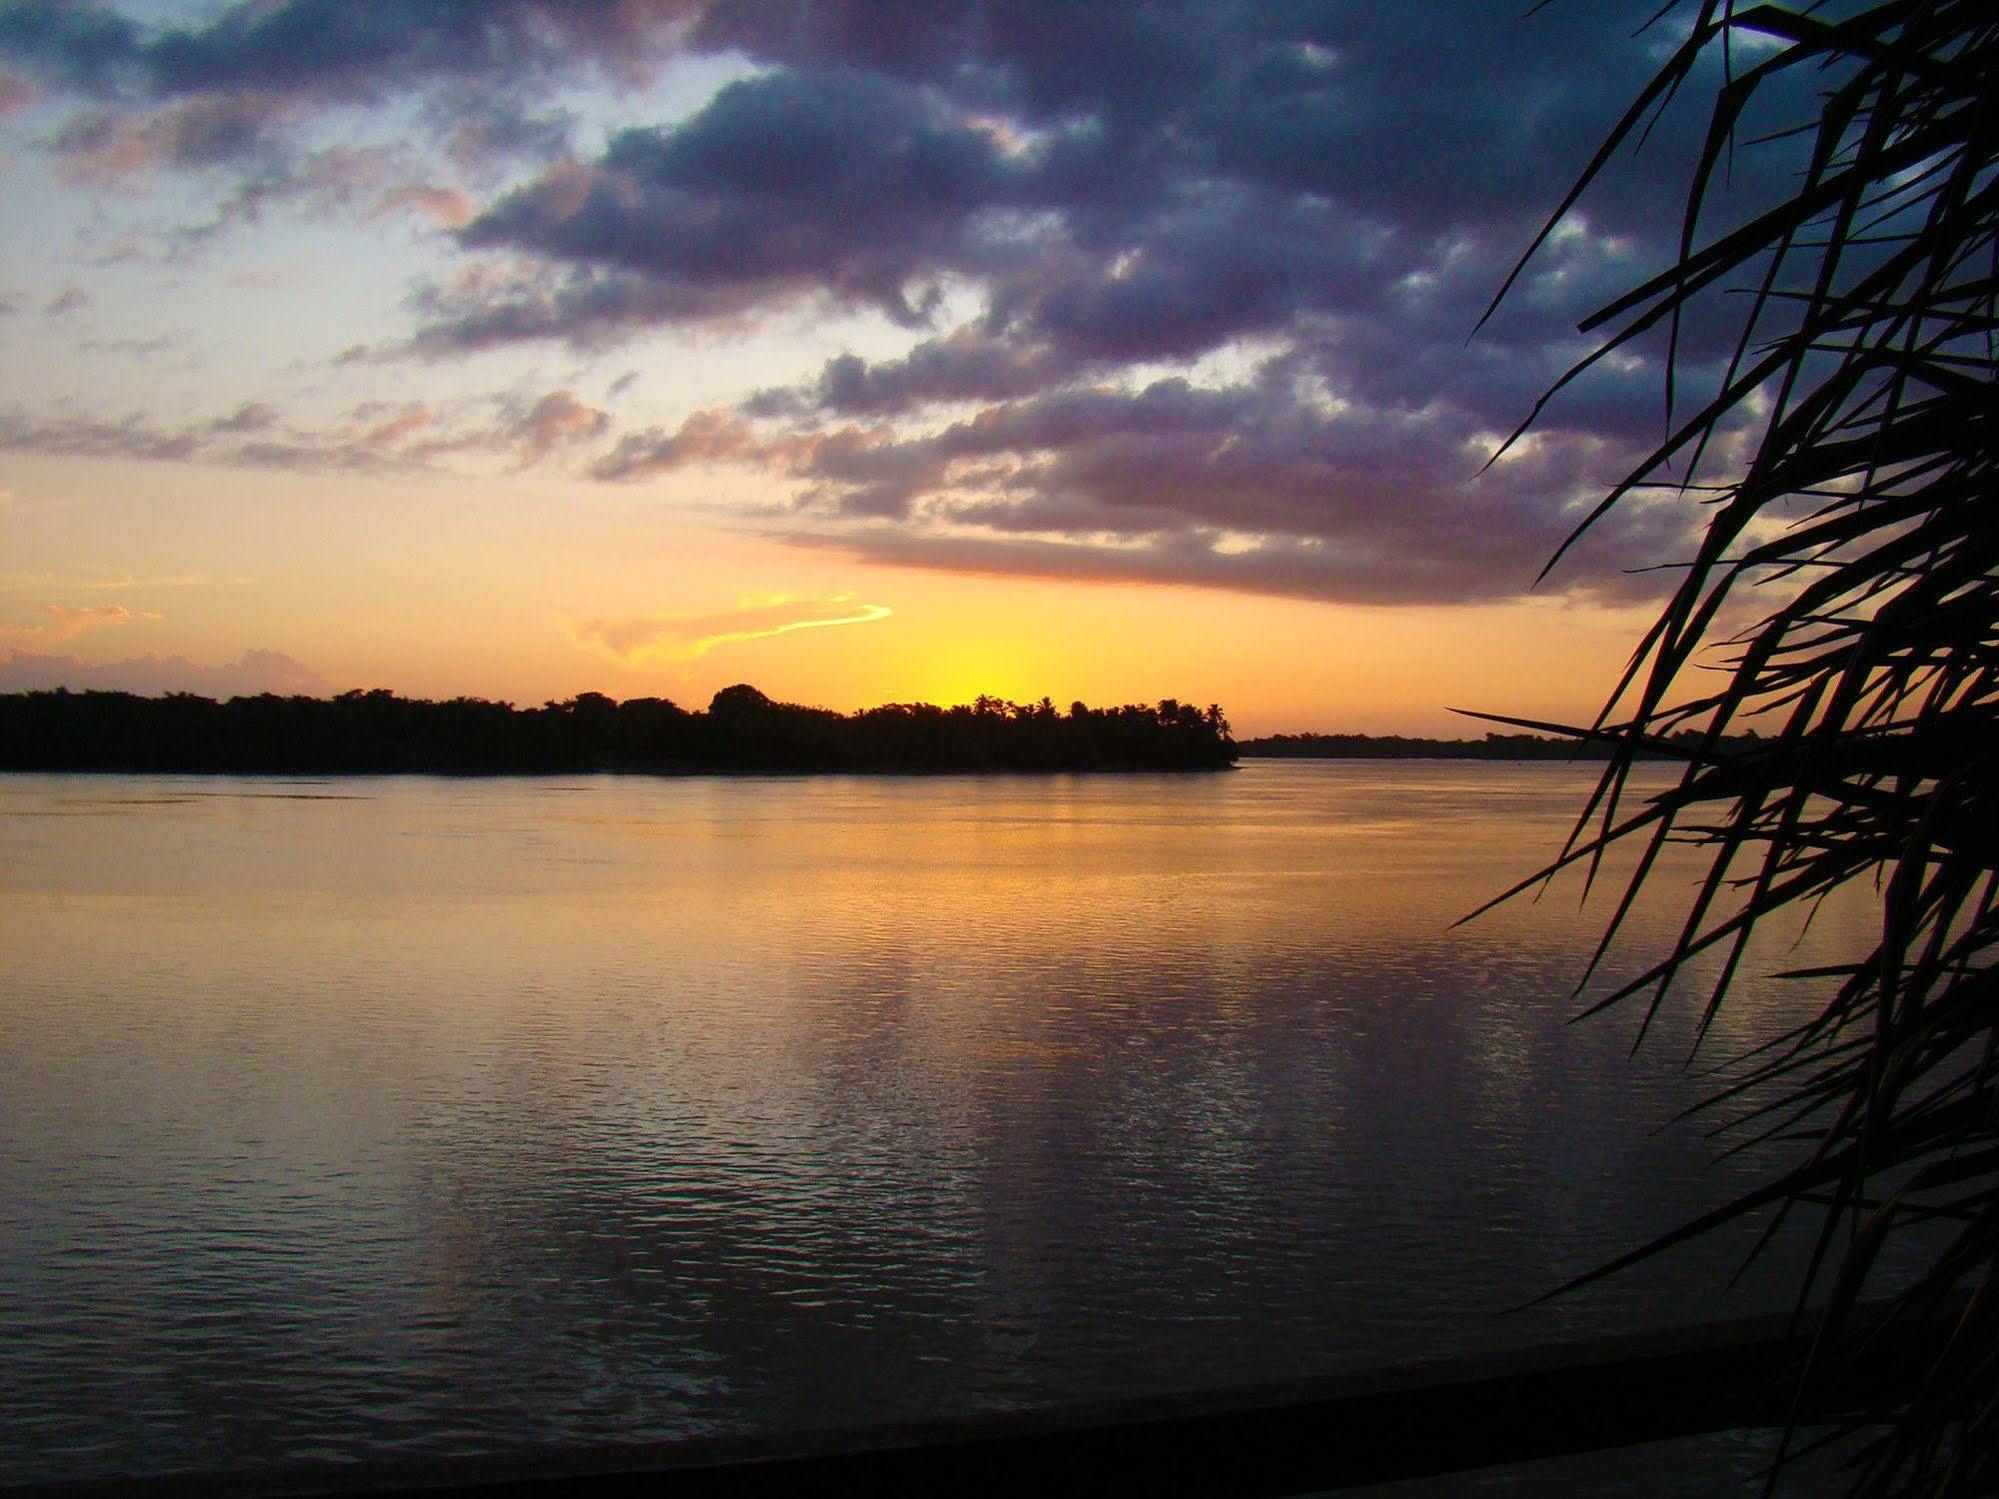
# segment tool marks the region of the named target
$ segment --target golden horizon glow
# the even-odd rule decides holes
[[[109,1],[105,23],[0,39],[0,143],[13,215],[0,256],[0,349],[23,376],[0,405],[0,689],[44,683],[208,692],[368,690],[530,702],[593,691],[695,702],[734,682],[841,710],[912,699],[1220,703],[1241,731],[1469,732],[1454,705],[1558,719],[1591,718],[1642,625],[1617,599],[1644,585],[1620,570],[1679,554],[1680,516],[1638,503],[1608,516],[1567,562],[1580,595],[1535,596],[1533,572],[1629,459],[1643,351],[1630,351],[1494,463],[1485,461],[1563,366],[1582,303],[1657,248],[1643,207],[1609,200],[1568,215],[1529,279],[1467,349],[1468,322],[1506,277],[1522,205],[1566,191],[1565,108],[1521,118],[1513,98],[1586,85],[1607,103],[1652,69],[1644,40],[1592,23],[1601,66],[1579,81],[1567,52],[1521,47],[1519,18],[1456,19],[1413,54],[1371,22],[1229,12],[1175,87],[1117,96],[1131,132],[1080,128],[1104,108],[1076,33],[1027,48],[1001,31],[915,49],[895,67],[836,27],[809,63],[723,6],[702,23],[642,5],[571,28],[554,8],[496,9],[475,60],[440,12],[411,8],[408,57],[367,30],[319,40],[311,68],[279,62],[305,33],[250,23],[258,7]],[[1436,135],[1341,101],[1362,78],[1393,79],[1418,56],[1461,81]],[[1478,114],[1535,136],[1503,201],[1451,132]],[[1317,181],[1286,144],[1306,119],[1355,136]],[[1140,36],[1160,21],[1108,10],[1104,35]],[[490,87],[515,111],[504,130],[481,102]],[[1379,155],[1410,171],[1346,171]]]
[[[213,668],[255,650],[282,653],[331,690],[384,687],[411,695],[537,702],[596,690],[613,697],[664,696],[698,708],[719,688],[746,681],[775,698],[849,711],[888,702],[968,703],[983,694],[1023,702],[1218,702],[1243,737],[1279,732],[1362,732],[1475,738],[1488,727],[1450,714],[1456,706],[1569,721],[1594,715],[1646,614],[1552,599],[1449,607],[1359,607],[1194,587],[1009,578],[865,563],[759,536],[668,505],[607,504],[585,486],[528,485],[503,508],[471,488],[359,476],[252,474],[83,460],[22,463],[4,516],[12,564],[0,578],[0,623],[18,630],[3,644],[98,664],[156,656]],[[627,622],[623,654],[577,632],[586,620]],[[17,631],[85,621],[59,645]],[[308,548],[289,532],[339,507]]]

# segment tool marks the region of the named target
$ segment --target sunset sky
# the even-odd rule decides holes
[[[1682,556],[1694,506],[1675,498],[1619,511],[1538,588],[1535,575],[1577,518],[1662,430],[1658,358],[1602,366],[1494,468],[1480,466],[1578,353],[1577,319],[1671,258],[1678,187],[1705,105],[1679,107],[1557,232],[1497,316],[1472,338],[1481,310],[1675,32],[1635,29],[1652,5],[1406,3],[914,4],[340,0],[96,4],[0,2],[0,360],[0,690],[60,684],[229,693],[367,688],[536,702],[588,690],[701,704],[732,681],[831,708],[973,697],[1221,701],[1241,734],[1313,729],[1476,734],[1446,706],[1588,716],[1645,621],[1661,577],[1628,569]]]

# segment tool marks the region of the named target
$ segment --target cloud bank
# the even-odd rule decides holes
[[[237,661],[216,665],[199,664],[182,655],[162,656],[154,653],[103,663],[88,663],[72,655],[40,654],[21,649],[0,650],[0,693],[67,687],[72,690],[122,691],[151,696],[180,691],[216,698],[261,694],[325,696],[335,688],[328,679],[288,655],[268,649],[247,650]]]
[[[49,455],[196,462],[245,467],[315,471],[384,472],[421,470],[461,456],[507,455],[521,468],[559,458],[566,451],[606,430],[609,417],[565,388],[528,400],[509,395],[496,399],[489,413],[442,413],[424,401],[369,401],[355,405],[333,426],[314,426],[290,420],[268,401],[246,400],[225,414],[198,422],[161,425],[138,413],[114,421],[62,415],[39,420],[20,408],[0,411],[0,450]]]
[[[24,626],[0,627],[0,639],[51,644],[65,643],[91,631],[127,625],[137,621],[156,622],[164,616],[152,611],[134,611],[123,605],[85,606],[73,607],[50,603],[42,607],[43,621]]]
[[[1659,437],[1663,416],[1656,349],[1603,364],[1553,406],[1530,444],[1484,469],[1501,440],[1582,351],[1576,320],[1669,257],[1680,225],[1668,182],[1698,148],[1699,110],[1667,111],[1636,170],[1616,169],[1551,239],[1498,317],[1466,344],[1489,299],[1679,22],[1642,25],[1654,6],[1569,6],[1556,14],[1438,0],[1379,5],[1173,0],[1139,7],[956,2],[883,11],[850,1],[265,0],[158,25],[119,5],[19,0],[0,6],[0,56],[21,87],[70,103],[49,148],[72,180],[110,185],[177,171],[235,174],[237,215],[279,199],[353,213],[413,212],[451,233],[460,268],[417,288],[402,353],[435,362],[499,350],[592,352],[830,314],[870,316],[902,340],[888,357],[843,352],[768,388],[626,425],[558,390],[478,434],[442,432],[424,400],[391,402],[380,424],[304,442],[217,428],[198,434],[21,419],[0,441],[58,452],[125,446],[150,457],[346,467],[429,462],[463,442],[532,462],[574,451],[602,482],[638,485],[691,465],[743,468],[779,485],[790,507],[782,535],[877,562],[987,572],[1171,582],[1397,605],[1515,597],[1600,495]],[[1619,513],[1570,557],[1554,586],[1616,600],[1652,586],[1629,568],[1683,556],[1692,515],[1666,504]],[[673,116],[645,119],[631,102],[684,59],[729,62],[732,79]],[[396,107],[421,125],[392,158],[313,145],[340,122]],[[1681,333],[1688,384],[1726,357],[1717,323],[1698,316]],[[1783,143],[1738,157],[1733,190],[1750,196],[1789,169]],[[562,102],[596,89],[602,127],[586,140]]]

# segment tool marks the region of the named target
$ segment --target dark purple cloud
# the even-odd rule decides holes
[[[523,75],[562,70],[581,58],[617,72],[629,71],[671,38],[676,13],[688,7],[634,0],[477,0],[295,0],[231,4],[203,23],[147,27],[115,6],[79,0],[15,0],[0,10],[0,50],[51,83],[95,93],[155,96],[252,91],[374,101],[396,86],[433,78],[520,79]]]
[[[628,433],[595,469],[600,478],[634,480],[699,464],[742,463],[798,482],[802,498],[791,540],[847,548],[871,560],[993,571],[1141,579],[1177,574],[1207,584],[1372,602],[1459,602],[1508,596],[1523,591],[1605,486],[1638,455],[1631,442],[1575,429],[1539,434],[1481,473],[1487,449],[1450,406],[1386,411],[1328,403],[1289,359],[1273,359],[1250,384],[1206,389],[1172,377],[1138,389],[1067,389],[987,406],[962,420],[910,437],[884,425],[846,425],[771,436],[726,410],[699,412],[677,430]],[[1608,598],[1649,594],[1657,580],[1621,572],[1617,560],[1677,554],[1689,519],[1676,506],[1629,507],[1595,531],[1562,575],[1567,586]]]
[[[126,185],[158,170],[242,170],[267,179],[287,168],[297,130],[328,110],[381,107],[414,96],[421,119],[448,162],[463,171],[548,158],[568,140],[574,118],[543,97],[581,70],[621,83],[643,81],[670,52],[684,28],[681,6],[649,0],[314,0],[240,0],[181,23],[144,21],[117,5],[83,0],[0,0],[0,58],[17,70],[0,73],[0,113],[51,95],[85,101],[49,142],[67,176],[94,185]]]
[[[978,268],[987,257],[978,232],[981,217],[1006,204],[1022,187],[993,140],[920,92],[879,77],[841,70],[808,74],[785,72],[727,86],[694,117],[672,129],[624,131],[590,166],[564,163],[496,203],[461,233],[468,248],[525,251],[575,272],[555,333],[588,340],[605,323],[703,320],[817,292],[881,307],[903,322],[925,316],[936,277],[949,270]],[[590,298],[585,289],[623,284],[644,287],[644,296]]]
[[[1378,552],[1354,556],[1323,544],[1278,537],[1243,547],[1211,535],[1191,533],[1119,546],[869,527],[839,532],[796,530],[776,534],[795,546],[838,552],[865,563],[988,576],[1012,576],[1068,581],[1204,587],[1325,602],[1388,606],[1480,603],[1513,598],[1520,590],[1495,576],[1494,558],[1487,554],[1421,558],[1403,554],[1384,567]],[[1614,602],[1650,595],[1643,578],[1601,574],[1588,596]],[[1540,560],[1511,553],[1509,559],[1531,568]]]
[[[1164,0],[1148,5],[604,0],[269,0],[164,29],[80,0],[0,0],[0,58],[39,86],[82,101],[53,146],[73,175],[212,165],[242,174],[228,214],[280,199],[374,214],[404,208],[455,228],[462,270],[412,293],[409,352],[433,359],[543,342],[588,349],[821,309],[876,311],[910,332],[907,351],[884,359],[845,353],[730,405],[624,432],[594,453],[593,473],[625,483],[696,463],[750,466],[788,485],[796,536],[888,561],[1161,579],[1380,601],[1488,599],[1522,591],[1589,502],[1660,434],[1657,346],[1599,367],[1556,402],[1535,439],[1481,476],[1481,463],[1586,346],[1575,322],[1670,256],[1678,208],[1657,184],[1683,172],[1703,121],[1697,105],[1667,112],[1637,167],[1620,164],[1537,258],[1498,315],[1467,345],[1492,294],[1672,36],[1673,18],[1644,30],[1652,0],[1538,9],[1450,0]],[[411,106],[437,162],[476,163],[503,182],[476,210],[406,162],[357,186],[359,160],[281,148],[297,121],[391,100]],[[680,53],[745,58],[755,69],[679,119],[630,121],[587,152],[552,90],[582,78],[643,80]],[[1620,597],[1639,587],[1619,565],[1675,556],[1683,523],[1664,507],[1606,524],[1574,558],[1568,586]],[[605,438],[603,413],[575,405],[511,413],[489,440],[534,457]],[[1787,168],[1782,146],[1738,155],[1717,223]],[[1690,375],[1725,359],[1724,320],[1698,315],[1685,330]],[[305,452],[364,451],[355,436]]]
[[[816,380],[796,389],[775,389],[759,392],[742,404],[746,413],[755,416],[800,416],[816,411],[842,416],[895,415],[935,403],[1011,399],[1066,382],[1082,372],[1088,363],[1049,344],[989,334],[973,326],[924,340],[903,358],[871,363],[849,352],[827,360]]]

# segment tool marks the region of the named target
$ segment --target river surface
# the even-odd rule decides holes
[[[6,775],[0,793],[0,1481],[657,1440],[692,1433],[820,1427],[1263,1380],[1767,1308],[1784,1288],[1775,1271],[1720,1294],[1745,1239],[1733,1235],[1527,1313],[1509,1310],[1752,1180],[1755,1162],[1713,1167],[1714,1141],[1662,1123],[1707,1086],[1684,1068],[1692,1003],[1670,1004],[1633,1060],[1633,1012],[1572,1026],[1574,988],[1607,909],[1572,886],[1451,926],[1559,846],[1593,773],[1562,765],[1254,762],[1225,775],[909,778],[260,779]],[[1718,1055],[1803,1013],[1809,990],[1743,983],[1711,1041]],[[1759,967],[1808,966],[1850,953],[1864,913],[1838,907]],[[1664,940],[1673,900],[1640,908],[1630,960]]]

